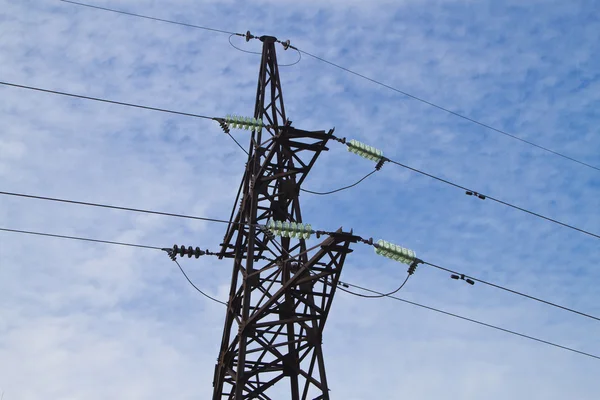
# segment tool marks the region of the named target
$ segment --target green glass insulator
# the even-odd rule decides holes
[[[413,251],[380,239],[377,243],[378,247],[375,248],[376,254],[383,256],[402,263],[409,264],[416,258],[416,253]]]

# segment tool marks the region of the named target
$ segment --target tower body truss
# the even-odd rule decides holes
[[[264,121],[265,129],[252,131],[248,162],[232,214],[233,223],[229,225],[221,250],[221,256],[234,258],[232,279],[221,346],[215,370],[213,399],[330,399],[322,350],[322,334],[346,255],[352,251],[349,247],[353,237],[343,233],[326,237],[320,244],[309,249],[304,239],[284,237],[279,240],[262,227],[270,220],[302,222],[299,198],[299,189],[321,152],[327,150],[326,144],[334,131],[305,131],[293,128],[286,118],[275,50],[276,38],[262,36],[263,47],[254,117]]]

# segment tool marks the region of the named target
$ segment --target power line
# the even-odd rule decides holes
[[[150,214],[189,219],[228,224],[230,223],[229,221],[222,219],[211,218],[194,216],[188,215],[142,209],[118,206],[97,203],[77,201],[73,200],[49,197],[25,194],[12,192],[0,191],[0,195],[5,195],[26,198],[48,201],[59,202],[63,203],[81,205],[125,211],[126,211]],[[231,222],[233,224],[250,225],[242,223]]]
[[[0,191],[0,195],[12,196],[40,200],[95,207],[125,211],[142,213],[181,218],[227,224],[250,225],[245,223],[233,222],[228,220],[195,216],[189,215],[134,208],[79,201],[57,198],[19,193],[12,192]],[[467,276],[475,281],[536,301],[577,314],[589,318],[600,321],[600,318],[545,300],[511,289],[475,277]],[[423,264],[454,274],[463,275],[462,273],[428,262],[422,261]]]
[[[344,282],[342,284],[381,296],[386,297],[450,316],[508,333],[549,345],[593,358],[600,359],[600,357],[564,346],[523,334],[503,328],[465,317],[445,311],[406,300],[398,297],[373,290],[356,285]],[[62,235],[4,228],[0,228],[0,231],[33,235],[82,241],[139,248],[158,250],[163,250],[163,248],[151,246],[121,242],[101,240],[75,236],[70,236]],[[345,289],[341,287],[337,288],[353,295],[364,297],[364,296]],[[200,291],[191,281],[180,266],[181,270],[190,283]],[[216,298],[211,300],[219,302]],[[202,292],[201,293],[208,297],[209,296]]]
[[[248,151],[244,149],[242,145],[233,137],[230,132],[226,132],[226,133],[236,144],[245,154],[249,156],[249,155]]]
[[[2,228],[0,226],[0,231],[5,231],[5,232],[25,234],[57,238],[90,242],[122,246],[140,248],[150,249],[155,250],[163,250],[159,247],[122,242],[110,241],[95,239],[88,238],[76,236],[72,236],[53,234],[40,232]]]
[[[359,297],[372,299],[375,298],[389,297],[389,296],[393,295],[399,291],[405,286],[411,275],[412,274],[408,274],[404,281],[403,281],[399,287],[392,291],[391,292],[374,295],[367,295],[356,293],[340,288],[340,290],[347,292]],[[350,286],[350,284],[340,282],[340,285],[344,286],[345,285]]]
[[[38,232],[4,228],[0,228],[0,231],[33,235],[48,237],[58,238],[81,241],[91,242],[114,245],[147,249],[158,250],[162,250],[162,248],[158,247],[130,243],[111,241],[102,240],[82,237],[62,235]],[[176,262],[180,270],[189,283],[200,293],[206,297],[216,302],[226,305],[226,303],[214,298],[200,290],[189,278],[183,269],[177,261],[172,260]]]
[[[474,119],[404,91],[367,76],[308,52],[295,48],[300,54],[304,54],[334,67],[361,78],[425,104],[485,128],[501,134],[544,151],[595,170],[600,171],[600,168],[580,160],[574,158],[544,146],[539,145],[523,138]],[[202,26],[195,25],[169,20],[138,14],[102,7],[66,0],[59,1],[87,7],[147,19],[178,25],[232,35],[243,36],[243,34]],[[246,50],[239,49],[239,50],[247,52]]]
[[[50,90],[28,86],[4,82],[0,82],[0,84],[21,88],[61,95],[85,99],[132,107],[181,115],[213,120],[215,118],[207,116],[145,106],[91,97]],[[488,195],[481,195],[490,200],[543,219],[590,236],[600,239],[600,235],[591,232],[557,220],[515,205]],[[386,160],[394,164],[437,180],[463,190],[470,194],[480,194],[465,187],[415,168],[409,166],[393,160],[385,158]],[[304,190],[309,193],[318,194],[329,194],[355,186],[376,171],[373,171],[355,184],[329,192],[315,192]],[[243,151],[246,152],[236,139],[229,135]]]
[[[130,103],[111,100],[106,99],[75,94],[41,88],[0,81],[1,86],[2,85],[25,89],[43,92],[53,94],[89,100],[124,106],[137,108],[185,116],[213,120],[214,117],[191,113],[181,112],[168,109],[159,108]],[[66,0],[59,0],[64,1]]]
[[[109,100],[50,90],[0,81],[0,84],[20,88],[73,97],[138,108],[169,113],[174,114],[214,120],[214,117],[207,116],[196,114],[187,113],[164,109]],[[600,239],[600,235],[585,230],[574,226],[526,209],[487,195],[484,196],[490,200],[532,215],[560,225]],[[425,172],[393,160],[385,158],[388,161],[402,167],[466,191],[468,193],[478,193],[467,188],[447,180]],[[323,195],[334,193],[355,186],[378,170],[375,170],[370,173],[354,184],[328,192],[315,192],[302,189],[303,191],[314,194]],[[248,153],[234,137],[229,135],[243,152]]]
[[[390,159],[386,159],[386,160],[401,167],[426,176],[454,187],[464,190],[467,194],[479,196],[480,199],[487,199],[520,211],[551,222],[587,235],[600,239],[600,235],[594,233],[574,226],[557,220],[529,210],[524,208],[490,196],[482,194],[450,181],[412,167]]]
[[[5,195],[40,200],[56,202],[70,204],[87,206],[126,211],[150,214],[173,217],[220,223],[231,225],[236,225],[252,227],[257,227],[262,230],[264,230],[266,226],[259,224],[255,224],[243,222],[238,222],[232,221],[233,217],[229,220],[196,216],[151,210],[126,207],[103,204],[99,203],[87,202],[65,199],[12,192],[0,191],[0,195]],[[320,231],[315,231],[317,230],[311,232],[314,233],[329,235],[334,232]]]
[[[227,224],[234,223],[232,224],[249,225],[242,223],[232,222],[222,219],[210,218],[150,210],[125,207],[88,202],[33,195],[12,192],[0,191],[0,195],[4,195],[48,201],[79,205],[89,206],[133,212],[144,213],[165,216],[190,219],[211,222]],[[600,321],[600,318],[545,300],[492,283],[472,276],[467,276],[475,281],[524,297],[555,307],[589,318]],[[441,270],[454,274],[462,275],[462,273],[431,263],[424,261],[422,263]]]
[[[190,113],[181,112],[172,110],[140,105],[136,104],[110,100],[63,92],[28,86],[5,82],[0,82],[0,84],[20,88],[34,90],[54,94],[90,100],[131,107],[174,114],[198,118],[215,120],[215,118],[213,117]],[[247,154],[248,153],[243,147],[231,134],[227,132],[227,135],[236,143],[239,148]],[[59,0],[64,1],[71,2],[66,0]]]
[[[39,88],[0,81],[0,84],[20,88],[73,97],[138,108],[175,114],[213,120],[213,117],[196,114],[187,113],[164,109],[109,100],[67,93]],[[590,236],[600,239],[600,235],[591,232],[557,220],[529,210],[490,196],[485,194],[485,198],[498,203],[546,220],[570,229],[575,230]],[[469,193],[477,193],[465,187],[439,177],[390,159],[385,160],[394,164],[421,174],[466,191]],[[366,179],[370,174],[352,185],[329,192],[315,192],[304,190],[306,192],[316,194],[331,194],[354,186]],[[229,135],[243,151],[246,152],[236,139]]]
[[[204,292],[200,289],[193,283],[185,272],[184,270],[176,259],[172,259],[177,265],[184,276],[189,283],[194,289],[207,298],[213,301],[226,306],[228,304],[215,298],[211,296]]]
[[[469,278],[476,282],[509,292],[510,293],[520,296],[554,307],[573,313],[595,320],[600,321],[600,318],[595,316],[578,311],[555,303],[508,288],[500,285],[496,284],[455,271],[438,265],[424,261],[421,263],[453,274],[464,276],[465,278]]]
[[[197,114],[181,112],[172,110],[153,107],[104,99],[69,93],[28,86],[6,82],[0,82],[3,85],[26,89],[48,93],[96,101],[112,104],[149,110],[191,117],[214,120],[215,118],[213,117]],[[243,147],[230,133],[226,132],[229,137],[236,143],[239,148],[247,154],[248,153]],[[67,0],[59,0],[63,2]]]
[[[73,200],[49,197],[24,194],[20,193],[0,191],[0,195],[4,195],[55,202],[70,204],[87,206],[126,211],[173,217],[180,218],[227,224],[229,226],[233,225],[248,226],[259,226],[261,225],[240,222],[236,222],[229,220],[203,217],[165,212],[134,208],[110,205],[88,202],[77,201]]]
[[[300,189],[301,191],[312,194],[319,195],[327,195],[342,191],[356,186],[368,178],[376,172],[379,170],[375,169],[356,182],[350,185],[346,186],[333,190],[325,192],[318,192],[305,189]]]
[[[73,97],[132,107],[181,115],[213,120],[213,117],[196,114],[187,113],[164,109],[109,100],[67,93],[39,88],[0,81],[0,84],[20,88]],[[526,209],[487,195],[484,198],[504,205],[560,225],[600,239],[600,235],[596,234],[574,226]],[[385,160],[394,164],[421,174],[466,191],[478,194],[465,187],[439,177],[390,159]],[[322,193],[303,190],[309,193],[318,194],[328,194],[349,188],[361,182],[369,176],[370,174],[353,185],[335,190],[331,192],[326,192]],[[230,135],[230,136],[243,151],[247,151]]]
[[[302,50],[298,50],[302,53],[349,73],[391,90],[435,108],[483,127],[542,150],[560,157],[598,171],[600,171],[600,168],[540,145],[517,136],[497,128],[441,106],[414,95],[391,86],[380,81],[354,71],[315,55]]]
[[[220,33],[244,36],[243,34],[236,33],[228,31],[202,26],[168,20],[139,14],[122,11],[114,9],[87,4],[68,0],[58,0],[63,2],[95,9],[117,13],[132,16],[151,20],[173,24],[183,26],[215,32]]]
[[[386,297],[432,311],[443,314],[466,321],[480,325],[524,338],[575,353],[600,360],[600,356],[595,355],[571,348],[531,336],[507,329],[470,318],[461,316],[457,314],[407,300],[392,295],[386,296]],[[380,295],[384,295],[383,293],[356,285],[345,283],[343,283],[349,286],[358,289],[368,292]],[[337,288],[352,295],[360,295],[342,287]]]

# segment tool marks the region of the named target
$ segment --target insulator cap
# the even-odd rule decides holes
[[[416,270],[418,265],[418,261],[416,260],[414,260],[410,265],[407,271],[409,275],[413,275],[414,274]]]
[[[391,243],[383,240],[379,240],[375,246],[375,250],[376,254],[383,256],[402,263],[409,264],[409,265],[416,261],[416,253],[413,251],[397,245]]]
[[[367,145],[353,139],[346,143],[349,151],[358,155],[364,158],[377,162],[381,161],[383,158],[383,151]]]
[[[302,239],[309,239],[313,232],[311,224],[306,224],[293,222],[283,221],[276,221],[272,220],[267,223],[267,228],[276,236],[295,238]]]
[[[224,120],[218,120],[218,122],[222,130],[227,134],[231,133],[230,132],[230,130],[227,124]]]
[[[377,163],[375,167],[375,168],[377,171],[381,170],[381,169],[386,161],[389,161],[384,157],[382,157]]]

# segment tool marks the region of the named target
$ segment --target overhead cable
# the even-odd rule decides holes
[[[441,266],[424,261],[421,262],[421,263],[450,273],[459,276],[463,277],[463,279],[467,279],[505,291],[523,297],[557,308],[589,318],[595,320],[600,321],[600,318],[586,313],[581,312],[571,308],[567,307],[530,295],[496,284],[455,271]]]
[[[377,163],[376,168],[386,161],[396,165],[436,180],[459,189],[464,190],[467,195],[483,200],[487,199],[520,211],[565,227],[596,238],[600,239],[600,235],[551,218],[541,214],[490,196],[486,195],[450,181],[399,162],[388,158],[384,156],[381,150],[353,139],[349,141],[344,138],[340,138],[334,137],[333,139],[347,146],[347,150],[361,157]]]
[[[322,192],[315,191],[304,189],[300,189],[300,191],[316,195],[328,195],[336,193],[345,190],[349,189],[356,186],[361,183],[372,175],[376,172],[379,171],[375,169],[366,175],[356,182],[352,184],[343,187],[328,191]]]
[[[524,334],[487,323],[470,318],[461,316],[457,314],[442,310],[397,297],[393,295],[387,295],[388,298],[422,308],[473,323],[510,334],[551,346],[588,357],[600,360],[600,356],[578,350],[572,348]],[[382,295],[386,295],[380,292],[349,283],[344,282],[341,284],[375,294]],[[338,289],[355,296],[360,295],[342,287],[338,287]]]
[[[410,265],[408,272],[409,276],[413,274],[419,264],[427,265],[443,271],[449,272],[452,279],[464,281],[473,286],[477,282],[490,286],[542,303],[595,320],[600,321],[600,318],[545,300],[496,284],[480,279],[428,262],[422,260],[416,257],[416,253],[412,250],[406,248],[389,242],[384,240],[380,240],[375,243],[372,238],[367,239],[361,238],[357,241],[373,246],[375,249],[376,254],[386,257],[398,262]]]
[[[127,15],[146,19],[178,25],[192,28],[205,30],[220,33],[233,35],[244,36],[244,34],[232,32],[224,30],[202,26],[180,22],[164,19],[148,16],[140,14],[123,11],[110,8],[97,6],[89,4],[77,2],[69,0],[59,0],[59,1],[85,7]]]
[[[110,209],[133,212],[150,214],[189,219],[197,220],[220,223],[229,224],[229,221],[222,219],[194,216],[190,215],[166,212],[143,209],[134,208],[111,205],[90,202],[86,202],[66,199],[52,197],[32,195],[28,194],[14,192],[0,191],[0,195],[5,195],[40,200],[64,203],[78,205],[89,206]],[[237,224],[248,225],[236,222],[231,222],[233,224]]]
[[[202,217],[189,215],[134,208],[95,203],[78,201],[66,199],[4,191],[0,191],[0,195],[12,196],[40,200],[64,203],[69,204],[89,206],[133,212],[143,213],[173,217],[190,219],[211,222],[227,224],[249,225],[222,219]],[[600,321],[600,318],[586,313],[545,300],[511,289],[474,277],[467,276],[475,281],[493,287],[552,306],[596,320]],[[430,266],[453,274],[462,275],[460,272],[453,270],[431,263],[425,261],[419,260],[422,263]],[[273,225],[276,222],[272,221]]]
[[[165,212],[151,210],[117,206],[97,203],[77,201],[73,200],[11,192],[4,191],[0,191],[0,195],[4,195],[48,201],[70,204],[88,206],[126,211],[189,219],[226,224],[243,225],[248,226],[248,224],[221,219],[203,217]],[[524,297],[589,318],[600,321],[600,318],[568,307],[511,289],[475,277],[464,275],[469,278],[477,282],[509,292]],[[419,260],[420,263],[448,272],[452,274],[465,275],[461,273],[426,261]],[[271,229],[275,229],[276,220],[270,222]],[[368,241],[363,239],[363,243],[368,243]],[[312,231],[312,227],[306,226],[308,228]],[[333,232],[326,232],[332,235]],[[297,224],[295,229],[299,229]],[[300,224],[301,227],[305,226]]]
[[[211,300],[217,303],[227,306],[227,303],[226,303],[211,296],[206,293],[200,289],[193,283],[185,272],[184,270],[176,259],[172,260],[178,265],[179,269],[191,286],[202,295]]]
[[[574,158],[544,146],[539,145],[535,143],[487,124],[441,106],[417,96],[411,94],[384,83],[380,81],[359,73],[335,63],[300,49],[299,52],[349,73],[391,90],[435,108],[483,127],[539,149],[565,159],[595,170],[600,171],[600,168],[580,160]]]
[[[304,54],[324,63],[388,89],[432,107],[477,125],[505,136],[567,160],[595,170],[600,171],[600,167],[595,166],[544,146],[535,143],[500,129],[439,105],[420,97],[399,89],[383,82],[360,73],[306,51],[295,48],[300,54]],[[147,19],[173,24],[199,29],[207,30],[230,35],[245,36],[244,34],[232,32],[224,30],[195,25],[164,19],[103,7],[67,0],[59,0],[63,2],[97,9]]]
[[[368,295],[357,293],[352,292],[347,290],[342,289],[344,288],[342,287],[349,287],[350,285],[344,282],[339,282],[339,285],[342,286],[341,290],[359,297],[364,298],[374,299],[378,298],[387,297],[395,294],[398,292],[405,286],[411,275],[412,274],[408,274],[404,281],[400,284],[400,286],[395,289],[394,290],[387,293],[383,293],[374,295]]]
[[[510,203],[491,196],[489,195],[474,191],[463,186],[450,181],[428,173],[393,160],[389,159],[387,160],[391,163],[429,177],[436,180],[455,187],[464,190],[467,195],[474,196],[482,200],[489,199],[489,200],[517,210],[551,222],[587,235],[600,239],[600,235],[577,227],[570,224],[565,223],[558,220]]]
[[[53,94],[89,100],[124,106],[137,108],[185,116],[206,119],[214,120],[214,117],[207,116],[193,113],[189,113],[154,107],[105,99],[96,97],[87,96],[59,91],[24,85],[8,82],[0,81],[1,85],[31,90]]]
[[[511,334],[515,335],[545,344],[592,358],[600,359],[600,356],[598,356],[554,343],[523,334],[503,328],[445,311],[410,301],[397,297],[349,283],[343,282],[341,284],[375,294],[423,308],[474,323]],[[100,243],[114,245],[125,246],[164,251],[164,248],[121,242],[93,239],[82,237],[70,236],[11,229],[4,228],[0,228],[1,231],[34,235],[83,241]],[[342,287],[337,287],[341,290],[349,293],[353,295],[357,294]]]
[[[110,241],[88,238],[77,236],[71,236],[39,232],[25,230],[21,230],[5,228],[0,227],[0,231],[23,234],[57,238],[73,240],[91,242],[114,245],[130,247],[150,249],[155,250],[162,250],[162,247],[151,246],[129,243],[124,242]]]
[[[541,214],[507,202],[491,196],[482,194],[447,180],[425,172],[385,157],[381,157],[380,161],[387,161],[402,167],[463,190],[469,195],[474,195],[482,200],[487,199],[548,221],[593,237],[600,239],[600,235],[574,226],[546,216]],[[134,107],[156,111],[158,111],[206,119],[217,120],[218,118],[163,109],[133,104],[90,97],[55,91],[22,85],[4,82],[0,82],[0,84],[21,88],[36,90],[56,94],[110,103],[114,104]],[[240,144],[236,141],[239,147],[246,152]],[[332,192],[346,189],[345,187]],[[355,184],[361,183],[362,180]]]

